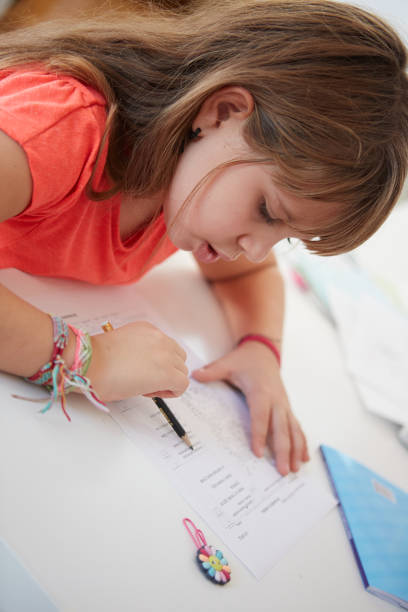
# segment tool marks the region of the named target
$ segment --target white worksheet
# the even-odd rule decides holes
[[[165,400],[187,432],[195,450],[190,449],[175,433],[151,399],[139,397],[109,404],[111,414],[131,440],[163,471],[185,499],[257,578],[264,576],[292,544],[309,528],[320,520],[337,502],[325,487],[300,474],[293,474],[283,477],[278,473],[271,458],[257,459],[250,450],[248,409],[241,395],[222,383],[200,384],[192,379],[188,390],[179,398]],[[165,330],[165,326],[148,306],[145,311],[140,303],[141,310],[126,313],[108,312],[89,318],[70,316],[69,321],[92,333],[100,331],[102,323],[109,319],[115,328],[133,320],[149,320]],[[189,368],[198,367],[197,359],[187,347]]]

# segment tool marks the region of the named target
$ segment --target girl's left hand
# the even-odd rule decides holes
[[[275,356],[268,348],[257,342],[248,341],[236,348],[221,358],[193,372],[193,377],[202,383],[219,380],[224,380],[238,388],[244,393],[250,411],[251,425],[251,442],[253,452],[259,457],[263,456],[265,445],[269,446],[275,458],[277,470],[283,475],[287,475],[291,471],[295,472],[299,470],[301,463],[309,460],[306,438],[298,422],[291,409],[289,402],[280,374],[279,365]]]

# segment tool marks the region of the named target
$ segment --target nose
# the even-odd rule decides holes
[[[245,236],[241,236],[238,240],[239,245],[243,251],[248,260],[254,263],[259,263],[263,261],[268,255],[272,248],[276,242],[275,240],[251,236],[246,234]]]

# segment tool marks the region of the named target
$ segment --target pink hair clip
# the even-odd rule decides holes
[[[206,540],[202,531],[198,529],[190,519],[184,517],[183,522],[197,548],[196,560],[201,570],[207,578],[216,584],[221,585],[227,584],[231,578],[231,570],[222,552],[207,544]]]

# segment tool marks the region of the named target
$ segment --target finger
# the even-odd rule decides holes
[[[304,454],[305,438],[297,420],[292,413],[289,413],[288,418],[289,425],[290,431],[291,443],[290,462],[290,466],[292,471],[296,472],[300,469]]]
[[[184,375],[186,375],[187,376],[189,372],[188,368],[184,361],[178,360],[177,360],[174,367]]]
[[[184,393],[189,385],[189,378],[183,373],[176,370],[172,375],[171,384],[168,385],[169,389],[177,396],[178,396]]]
[[[304,448],[302,456],[302,461],[306,462],[310,460],[310,455],[308,449],[308,445],[307,440],[305,435],[302,430],[302,434],[304,438]]]
[[[262,457],[264,453],[270,418],[270,413],[269,402],[259,395],[255,394],[249,395],[246,397],[251,417],[251,444],[254,454],[258,457]]]
[[[207,365],[193,371],[192,375],[197,381],[202,382],[207,382],[219,380],[228,380],[228,370],[217,360]]]
[[[166,350],[155,354],[155,357],[157,369],[163,373],[167,371],[170,376],[174,369],[181,373],[185,376],[187,376],[189,371],[184,359],[178,354],[173,351]],[[170,347],[166,347],[167,349]]]
[[[155,397],[155,396],[171,398],[177,397],[183,394],[186,390],[189,384],[189,379],[184,376],[173,376],[171,387],[163,390],[159,390],[143,394],[143,396],[148,397]]]
[[[169,390],[160,390],[153,393],[149,393],[143,394],[143,396],[149,398],[160,397],[164,399],[174,398],[178,397],[173,391]]]
[[[187,358],[187,354],[185,350],[173,339],[169,337],[168,337],[170,341],[170,349],[172,353],[176,353],[178,357],[182,359],[183,362],[185,362]]]
[[[269,449],[271,450],[272,454],[274,454],[274,447],[273,428],[273,419],[271,414],[269,427],[267,435],[267,439],[266,443]]]
[[[287,414],[286,410],[278,407],[274,407],[272,415],[273,431],[273,449],[277,471],[283,475],[287,475],[290,470],[289,465],[291,441]]]
[[[306,462],[310,460],[310,457],[308,449],[308,445],[306,437],[299,423],[295,417],[293,417],[297,424],[298,428],[299,435],[301,436],[302,444],[300,457],[302,462]]]
[[[174,397],[174,393],[172,391],[168,390],[160,390],[151,393],[147,393],[143,394],[143,398],[144,397],[152,398],[157,396],[160,397],[165,398]]]

